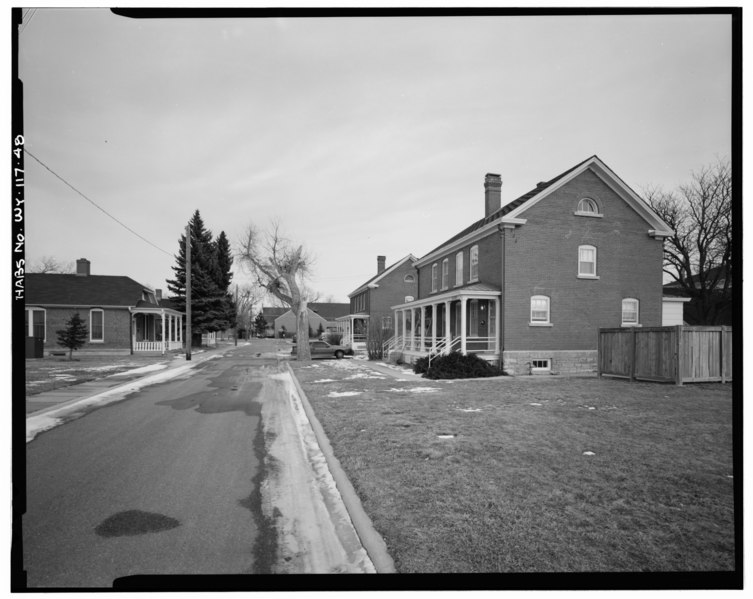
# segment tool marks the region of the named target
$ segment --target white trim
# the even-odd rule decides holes
[[[34,323],[33,320],[33,311],[40,311],[44,314],[43,322],[43,326],[44,334],[43,341],[46,342],[47,340],[46,333],[47,329],[46,322],[46,309],[41,307],[31,306],[26,306],[25,309],[27,313],[30,313],[28,319],[29,317],[28,327],[26,332],[26,336],[33,336]]]
[[[626,327],[631,327],[640,326],[640,300],[632,297],[623,298],[621,304],[621,326]],[[625,302],[635,302],[635,321],[630,321],[626,322],[624,318],[625,314]]]
[[[438,289],[438,263],[435,262],[431,267],[431,293],[437,293]]]
[[[597,258],[598,250],[595,246],[588,244],[578,245],[577,266],[577,272],[578,278],[598,278],[597,263]],[[593,261],[583,260],[581,258],[581,252],[585,250],[593,250]],[[593,272],[581,272],[581,264],[593,264]]]
[[[455,283],[454,287],[459,287],[463,285],[464,271],[464,252],[461,250],[455,254]]]
[[[551,300],[549,296],[541,295],[533,295],[530,299],[529,324],[531,326],[551,326]],[[546,320],[534,320],[533,316],[534,308],[534,300],[546,300]]]
[[[449,288],[449,257],[443,259],[442,263],[441,278],[441,290],[444,291]]]
[[[392,310],[408,310],[423,305],[438,304],[458,300],[463,297],[470,298],[488,299],[501,296],[501,291],[493,290],[454,289],[442,294],[424,298],[389,307]]]
[[[479,249],[478,244],[474,244],[469,250],[469,283],[477,282],[479,279]],[[475,249],[475,277],[474,274],[474,262],[473,258],[474,254]]]

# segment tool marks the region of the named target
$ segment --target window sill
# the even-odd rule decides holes
[[[641,328],[642,326],[642,324],[636,323],[623,323],[622,322],[621,327],[626,328]]]
[[[599,280],[601,276],[595,275],[588,275],[578,274],[577,277],[579,279],[595,280]]]
[[[104,342],[104,340],[90,340],[89,343],[92,344],[103,344]]]
[[[576,216],[595,218],[603,218],[604,215],[600,213],[591,213],[574,211],[576,212],[572,213]]]
[[[529,322],[529,326],[534,327],[552,327],[553,325],[552,323],[536,322]]]

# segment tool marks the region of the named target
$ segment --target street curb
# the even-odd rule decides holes
[[[366,513],[356,492],[335,455],[324,430],[317,418],[312,407],[290,365],[285,363],[300,399],[317,441],[326,460],[328,467],[341,495],[344,504],[362,544],[378,573],[396,573],[394,562],[388,552],[386,544],[382,537],[376,530],[370,518]]]

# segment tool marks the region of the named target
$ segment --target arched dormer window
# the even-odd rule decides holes
[[[579,201],[575,215],[582,216],[601,217],[602,215],[599,210],[599,206],[595,200],[591,198],[583,198]]]

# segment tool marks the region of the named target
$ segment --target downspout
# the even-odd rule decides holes
[[[499,328],[500,332],[498,341],[499,347],[499,351],[500,369],[504,369],[503,357],[505,333],[505,313],[506,297],[505,290],[506,268],[506,237],[505,228],[502,224],[497,226],[500,233],[501,263],[501,271],[500,288],[501,292],[500,301]]]

